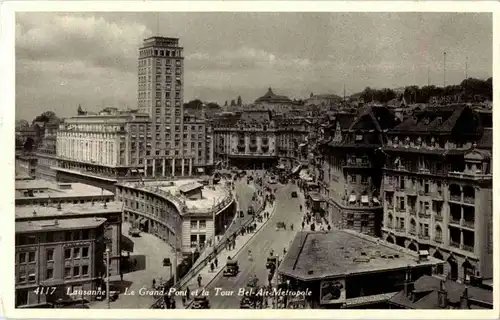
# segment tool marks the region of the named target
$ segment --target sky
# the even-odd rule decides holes
[[[125,13],[76,13],[25,12],[16,14],[16,119],[30,120],[45,111],[51,110],[61,117],[75,116],[79,103],[85,110],[96,111],[108,106],[133,109],[137,108],[137,65],[138,49],[145,38],[156,35],[179,38],[185,55],[184,102],[197,98],[222,104],[241,95],[243,103],[250,103],[265,93],[270,86],[276,94],[298,99],[308,97],[311,92],[317,94],[331,93],[343,95],[344,84],[348,95],[361,91],[368,86],[372,88],[396,88],[411,85],[443,85],[443,52],[447,51],[446,60],[446,84],[459,84],[465,77],[465,62],[468,58],[468,76],[484,79],[492,76],[492,15],[488,13],[276,13],[194,13]]]

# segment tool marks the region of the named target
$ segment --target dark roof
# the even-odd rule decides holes
[[[420,299],[413,301],[402,291],[390,299],[390,303],[399,305],[413,309],[439,309],[438,298],[438,293],[440,286],[441,279],[432,276],[424,275],[415,281],[414,286],[415,291],[424,293]],[[448,301],[453,304],[460,302],[460,298],[464,292],[466,285],[450,280],[445,280],[444,288],[447,293]],[[467,287],[469,299],[477,300],[491,304],[493,303],[493,294],[490,290],[474,287]]]
[[[279,268],[280,273],[300,279],[309,280],[340,277],[348,275],[399,269],[411,266],[415,267],[420,266],[436,265],[443,262],[432,257],[427,261],[417,263],[416,253],[378,239],[346,230],[340,230],[333,232],[309,232],[301,231],[295,237]]]
[[[402,123],[393,128],[389,133],[397,134],[399,133],[412,134],[424,134],[428,133],[441,134],[450,134],[454,131],[459,131],[463,134],[475,134],[479,127],[480,122],[478,118],[470,108],[465,105],[452,105],[448,106],[428,107],[421,111],[415,112],[413,116],[404,119]]]
[[[193,182],[191,183],[185,184],[180,186],[179,189],[179,191],[184,193],[192,191],[198,189],[203,188],[203,185],[197,182]]]
[[[478,141],[477,146],[478,148],[485,149],[492,149],[493,139],[493,128],[484,128],[483,130],[483,134],[480,140]]]
[[[255,103],[262,102],[293,102],[286,96],[278,95],[274,94],[274,93],[271,88],[269,88],[266,94],[262,96],[255,100]]]

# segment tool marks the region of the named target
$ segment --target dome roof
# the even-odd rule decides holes
[[[286,96],[276,95],[272,90],[272,88],[268,88],[268,90],[266,94],[262,96],[255,100],[255,103],[260,103],[264,102],[273,103],[291,103],[292,101]]]

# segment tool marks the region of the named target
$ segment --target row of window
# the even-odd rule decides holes
[[[83,229],[85,230],[67,231],[64,234],[64,241],[70,241],[89,240],[91,234],[89,229]],[[16,245],[26,245],[37,244],[40,240],[40,235],[17,235],[16,238]],[[56,242],[55,235],[59,232],[44,232],[46,242]]]
[[[190,226],[191,224],[191,229],[205,229],[206,227],[206,220],[191,220]]]

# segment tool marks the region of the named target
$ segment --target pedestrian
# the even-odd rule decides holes
[[[303,220],[302,223],[302,229],[304,229],[305,224]]]
[[[202,277],[200,273],[197,278],[198,286],[201,287],[201,285]]]
[[[182,303],[184,307],[186,304],[186,297],[184,296],[182,296]]]
[[[134,259],[134,269],[136,269],[137,265],[137,261],[138,260]]]
[[[331,226],[328,224],[327,228],[329,232],[330,230],[331,232]]]
[[[211,262],[210,267],[212,274],[214,272],[215,266],[213,262]]]
[[[123,273],[120,269],[120,278],[122,282],[123,280]]]
[[[188,301],[190,298],[190,292],[191,294],[190,289],[188,286],[186,289],[186,296]]]
[[[153,277],[152,284],[153,289],[154,289],[156,284],[156,281]]]
[[[286,248],[283,249],[283,254],[285,255],[287,251],[286,252]]]
[[[218,265],[218,260],[216,256],[214,262],[215,262],[215,266],[217,269]]]

